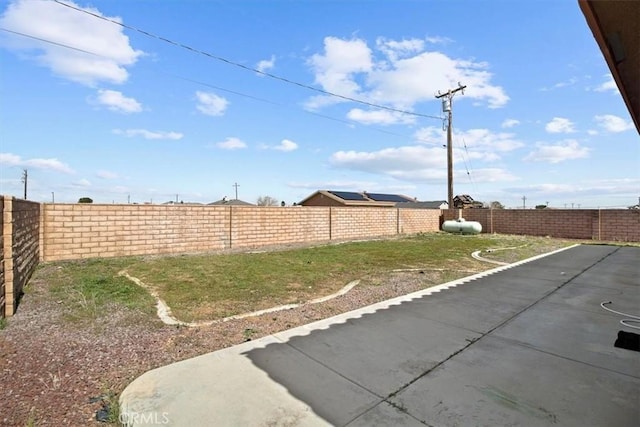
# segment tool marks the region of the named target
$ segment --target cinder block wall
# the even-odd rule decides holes
[[[484,233],[514,234],[519,235],[546,236],[562,238],[615,241],[640,242],[640,211],[631,209],[606,209],[602,210],[572,209],[467,209],[463,210],[453,209],[443,210],[443,220],[450,220],[457,219],[460,214],[466,220],[479,222],[482,226]]]
[[[221,206],[138,205],[64,204],[43,204],[43,222],[42,261],[49,261],[86,258],[162,254],[197,253],[224,249],[230,247],[229,225],[230,221],[230,208]]]
[[[3,272],[2,277],[4,301],[3,316],[11,316],[15,311],[24,286],[31,276],[38,264],[40,255],[40,203],[17,199],[9,196],[4,196],[2,206],[3,217],[2,224],[2,256]]]
[[[5,278],[5,273],[4,275],[5,268],[4,245],[4,211],[4,195],[0,199],[0,319],[5,317],[6,300],[5,291],[6,293]]]
[[[399,210],[392,208],[347,207],[331,207],[331,220],[330,227],[332,240],[344,240],[383,236],[389,236],[398,234]],[[436,210],[438,217],[440,212]]]
[[[231,211],[230,226],[231,248],[255,248],[276,245],[319,242],[330,240],[330,210],[326,207],[234,207]]]
[[[396,209],[392,208],[278,207],[148,205],[43,204],[41,260],[46,261],[87,258],[158,254],[199,253],[234,248],[256,248],[276,245],[317,242],[438,231],[439,210]]]
[[[399,234],[415,234],[423,232],[432,232],[440,229],[440,225],[441,211],[437,209],[399,209]]]

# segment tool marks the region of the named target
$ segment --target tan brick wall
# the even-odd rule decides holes
[[[224,206],[135,205],[65,204],[45,204],[43,210],[43,241],[42,260],[49,261],[69,259],[160,254],[199,253],[229,248],[230,207]]]
[[[548,236],[552,237],[610,241],[627,241],[640,242],[640,211],[628,209],[604,210],[570,209],[470,209],[463,210],[449,209],[443,211],[443,220],[457,219],[460,212],[467,221],[476,221],[481,224],[485,233],[514,234],[521,235]]]
[[[394,235],[398,233],[398,210],[393,208],[351,207],[331,207],[331,220],[330,227],[332,240],[343,240],[356,239]]]
[[[326,241],[330,240],[329,219],[329,208],[323,207],[234,207],[231,212],[231,244],[233,248],[255,248],[273,245],[294,244]]]
[[[598,218],[594,227],[599,235],[599,240],[611,240],[631,242],[640,242],[640,209],[631,209],[627,210],[598,210]]]
[[[234,248],[256,248],[268,246],[318,242],[394,235],[400,233],[416,233],[422,231],[436,231],[438,227],[439,210],[401,210],[388,208],[280,207],[113,205],[75,204],[43,204],[41,239],[42,243],[41,258],[45,261],[86,258],[158,254],[197,253]]]
[[[439,230],[440,224],[441,211],[438,209],[399,209],[399,216],[400,221],[399,228],[399,234],[415,234],[423,232],[433,232]]]
[[[19,301],[23,287],[27,282],[37,266],[39,260],[40,224],[40,204],[7,196],[3,197],[2,245],[3,258],[4,310],[4,315],[9,316],[13,315]]]
[[[0,318],[5,318],[5,307],[6,303],[5,288],[6,290],[5,281],[5,276],[4,271],[5,267],[4,246],[4,196],[0,196]]]

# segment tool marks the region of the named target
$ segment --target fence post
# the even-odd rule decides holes
[[[13,247],[13,196],[4,196],[3,223],[3,251],[4,273],[4,316],[7,317],[14,315],[14,270]]]

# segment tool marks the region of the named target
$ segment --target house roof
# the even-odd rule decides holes
[[[225,198],[224,198],[217,201],[207,204],[210,205],[220,205],[241,206],[256,206],[252,204],[238,199],[233,199],[229,200]]]
[[[638,131],[640,133],[640,72],[640,36],[640,3],[636,0],[621,0],[617,1],[601,0],[578,0],[579,5],[590,29],[601,51]]]
[[[460,195],[456,195],[453,200],[457,200],[463,203],[474,203],[474,199],[469,195],[464,194]]]
[[[338,202],[346,206],[379,206],[392,207],[396,205],[396,203],[407,203],[409,202],[414,203],[415,199],[407,196],[395,194],[372,193],[362,192],[336,191],[334,190],[318,190],[300,202],[299,204],[303,205],[309,200],[319,195],[322,195]]]
[[[379,201],[385,201],[399,203],[415,202],[416,200],[413,198],[408,197],[403,195],[393,194],[373,193],[369,193],[365,192],[364,195],[368,198],[372,200]]]
[[[396,206],[404,208],[423,209],[440,209],[443,204],[448,206],[448,202],[444,200],[438,201],[425,201],[409,203],[405,204],[406,203],[397,203]]]

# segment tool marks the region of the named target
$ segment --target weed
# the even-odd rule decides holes
[[[258,332],[258,330],[251,328],[246,328],[243,332],[243,334],[245,341],[250,341]]]
[[[50,391],[54,390],[58,390],[61,387],[62,383],[62,378],[60,372],[56,373],[48,373],[49,380],[46,380],[42,378],[39,378],[39,381],[44,385],[46,389]]]
[[[28,417],[25,423],[25,427],[35,427],[37,422],[36,418],[35,407],[31,407]]]
[[[0,318],[0,330],[2,330],[6,328],[8,324],[8,323],[7,319],[3,317],[4,318]]]

